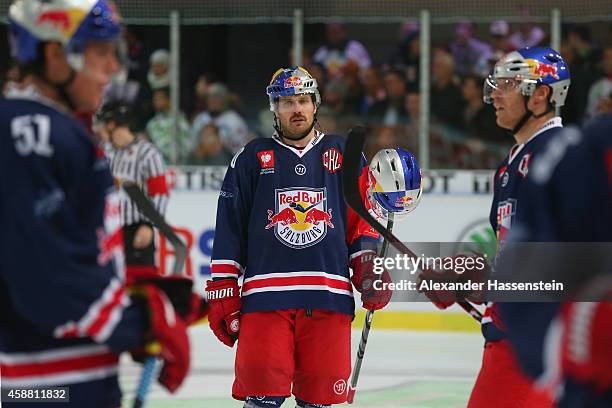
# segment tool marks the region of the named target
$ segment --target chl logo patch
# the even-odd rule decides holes
[[[335,394],[340,395],[344,394],[346,392],[347,384],[345,380],[344,379],[340,379],[334,383],[333,388]]]
[[[260,174],[270,174],[274,173],[274,150],[267,150],[265,151],[261,151],[257,153],[260,165],[261,171],[260,169]]]
[[[334,148],[330,148],[325,151],[322,155],[322,161],[323,165],[330,173],[334,173],[342,168],[342,156],[338,149]]]
[[[277,239],[285,245],[295,249],[301,249],[309,247],[318,243],[325,237],[329,228],[334,228],[332,221],[332,209],[327,209],[327,203],[326,188],[292,187],[294,188],[275,189],[275,211],[267,210],[267,217],[269,222],[264,229],[274,228],[274,233]]]

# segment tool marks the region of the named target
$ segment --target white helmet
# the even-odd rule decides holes
[[[383,219],[387,219],[390,213],[394,214],[394,220],[402,219],[417,207],[422,197],[422,177],[420,168],[413,154],[401,148],[380,150],[373,158],[369,167],[369,179],[368,197],[375,215]]]
[[[69,64],[76,71],[81,71],[83,67],[83,52],[88,41],[114,41],[118,39],[121,31],[120,18],[114,5],[111,1],[103,0],[17,0],[10,7],[8,16],[11,38],[11,52],[16,61],[22,65],[36,62],[39,57],[39,44],[45,42],[58,42],[64,46]]]

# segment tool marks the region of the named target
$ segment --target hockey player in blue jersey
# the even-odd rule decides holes
[[[612,306],[609,250],[600,244],[612,242],[612,115],[604,115],[593,120],[582,129],[571,127],[565,129],[557,139],[546,148],[532,166],[532,172],[527,187],[529,192],[525,216],[510,239],[523,241],[559,243],[559,259],[549,259],[538,268],[551,268],[554,273],[571,275],[576,299],[589,302],[577,302],[538,304],[539,308],[535,314],[533,305],[520,303],[500,304],[500,312],[509,329],[509,338],[525,372],[536,380],[539,387],[557,398],[558,407],[607,407],[612,405],[612,370],[609,363],[612,358]],[[577,275],[563,266],[589,265],[580,269]],[[596,251],[584,251],[587,247],[592,248],[601,248]],[[568,301],[571,293],[567,289]]]
[[[346,206],[343,196],[342,178],[344,139],[323,133],[315,128],[317,110],[321,102],[316,80],[302,67],[280,69],[274,74],[267,91],[276,131],[273,137],[253,141],[238,152],[232,161],[221,190],[218,204],[215,240],[211,265],[212,278],[206,289],[210,303],[210,326],[219,340],[230,347],[238,340],[233,397],[245,401],[245,407],[280,407],[285,399],[292,394],[296,397],[298,407],[324,407],[345,402],[350,365],[350,325],[354,314],[353,285],[362,293],[363,307],[374,310],[384,307],[390,299],[389,291],[376,292],[370,287],[362,290],[362,282],[373,280],[372,261],[380,237],[371,227]],[[365,170],[361,177],[363,197],[365,201],[367,174]],[[236,280],[244,278],[241,292]]]
[[[563,106],[570,83],[569,71],[563,58],[554,50],[544,47],[521,49],[504,55],[495,65],[493,73],[485,81],[483,94],[485,102],[494,105],[498,126],[507,130],[516,142],[507,158],[501,163],[494,176],[494,195],[490,215],[490,222],[496,234],[499,248],[504,245],[508,233],[525,215],[526,182],[530,175],[530,165],[548,143],[556,137],[562,128],[561,118],[555,116],[555,109]],[[548,407],[552,402],[534,389],[530,380],[521,370],[512,352],[504,323],[500,317],[497,304],[488,303],[482,322],[482,330],[485,340],[485,347],[482,366],[467,405],[471,408],[490,407],[493,400],[498,407]],[[440,308],[447,308],[453,302],[440,302],[434,292],[427,296]]]
[[[94,111],[100,104],[103,91],[117,68],[115,44],[121,29],[116,8],[105,0],[18,0],[11,5],[8,15],[12,52],[24,79],[20,86],[0,101],[0,226],[0,385],[6,390],[69,386],[69,401],[52,406],[115,408],[122,404],[117,376],[120,352],[132,351],[142,356],[145,343],[156,341],[164,363],[159,380],[170,391],[176,390],[187,374],[189,366],[189,344],[185,326],[165,294],[153,284],[141,283],[128,288],[124,284],[122,240],[118,196],[104,155],[85,129],[75,118],[77,111]],[[4,401],[3,406],[40,406],[34,403]]]

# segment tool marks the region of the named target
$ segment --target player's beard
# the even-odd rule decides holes
[[[303,139],[309,135],[314,127],[315,123],[315,121],[314,116],[313,118],[310,125],[304,132],[298,133],[290,133],[284,129],[283,128],[282,137],[285,139],[292,141],[298,141]]]

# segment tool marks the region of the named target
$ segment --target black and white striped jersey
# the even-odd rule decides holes
[[[166,168],[161,154],[153,144],[143,138],[137,138],[134,142],[123,148],[118,149],[113,147],[104,149],[110,161],[110,165],[113,176],[118,183],[125,181],[135,182],[153,202],[157,210],[163,215],[165,214],[169,197],[169,192],[166,181]],[[121,204],[121,215],[122,225],[129,225],[149,220],[138,210],[136,204],[132,202],[126,192],[121,190],[120,196]]]

